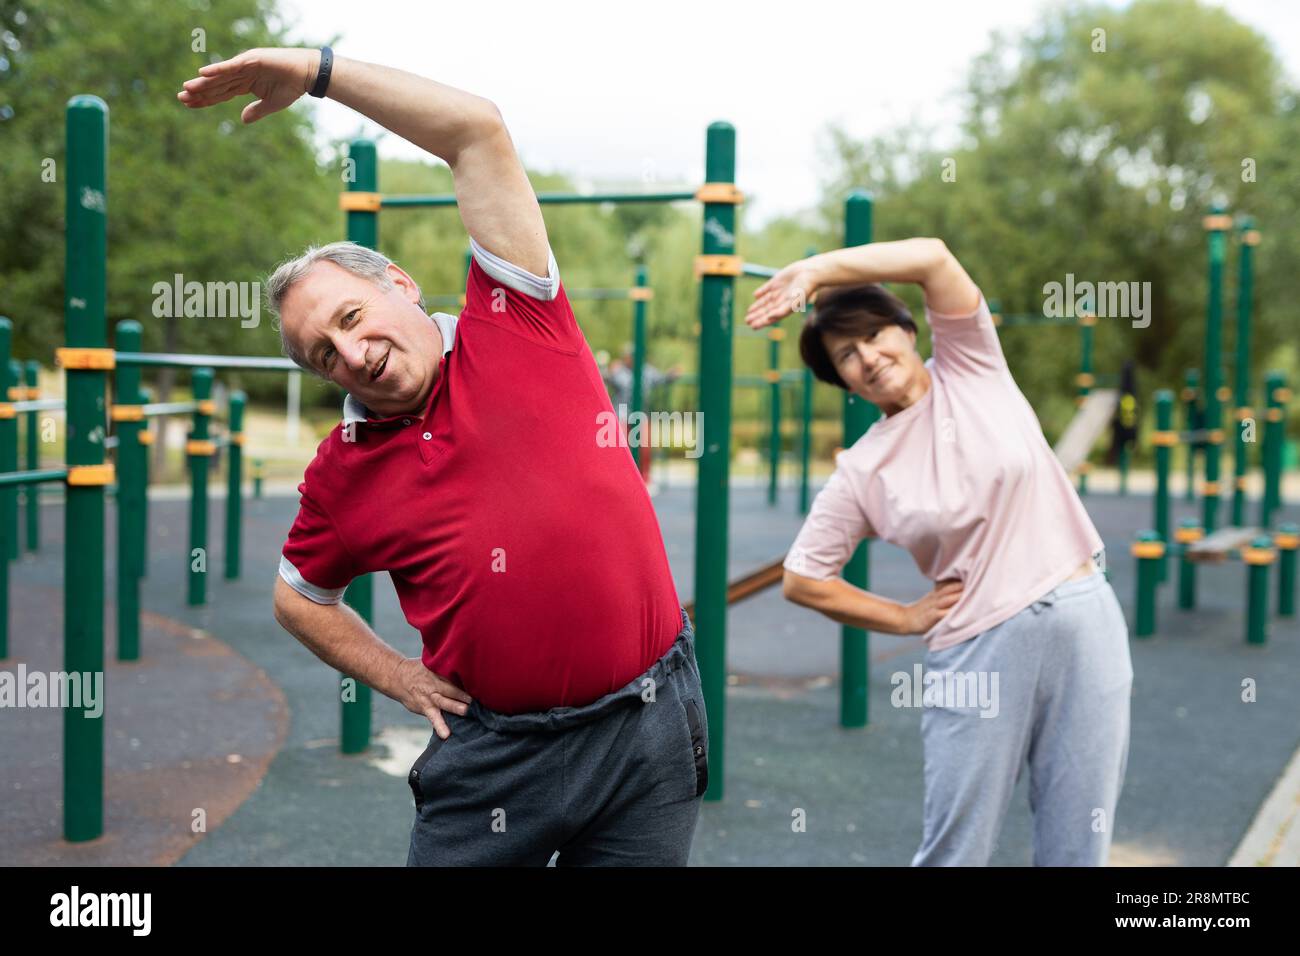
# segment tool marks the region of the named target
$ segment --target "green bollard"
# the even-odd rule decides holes
[[[1272,547],[1272,539],[1265,534],[1252,539],[1251,545],[1242,549],[1242,560],[1247,566],[1248,608],[1246,634],[1246,643],[1263,645],[1267,640],[1268,606],[1268,586],[1269,566],[1275,561],[1276,553]]]
[[[41,485],[36,482],[26,487],[25,493],[26,513],[27,551],[34,553],[39,550],[39,500]],[[26,466],[27,470],[37,470],[39,466],[39,413],[31,410],[25,417]],[[30,400],[39,399],[39,378],[40,364],[34,360],[29,360],[25,366],[26,398]]]
[[[5,488],[5,501],[6,511],[4,518],[7,551],[9,560],[17,560],[21,553],[19,527],[19,486]],[[3,459],[10,464],[7,470],[18,471],[19,443],[17,413],[7,408],[0,424],[4,425],[4,441],[12,446],[12,450],[6,449]],[[4,393],[4,404],[20,401],[25,395],[25,388],[22,384],[23,376],[21,363],[11,357],[8,361],[8,383]]]
[[[229,421],[230,441],[228,451],[228,478],[226,510],[225,561],[225,579],[236,580],[240,577],[241,555],[242,501],[242,467],[243,423],[246,395],[241,391],[233,391],[229,400]]]
[[[119,441],[117,452],[117,609],[118,661],[134,661],[139,659],[141,614],[140,597],[140,576],[143,564],[143,511],[146,492],[144,470],[148,447],[139,440],[146,428],[141,399],[139,366],[118,363],[114,372],[114,402],[111,411]],[[115,348],[123,352],[139,352],[142,348],[142,325],[132,319],[116,323]]]
[[[1285,442],[1285,407],[1291,396],[1290,390],[1285,387],[1285,378],[1282,372],[1275,370],[1266,374],[1265,381],[1266,400],[1264,446],[1262,455],[1264,467],[1264,489],[1260,506],[1260,525],[1264,528],[1270,527],[1274,514],[1281,504],[1281,489],[1282,455]]]
[[[253,464],[254,494],[254,498],[258,500],[263,499],[264,462],[260,459],[254,459]]]
[[[1293,523],[1286,523],[1280,526],[1273,539],[1273,543],[1278,555],[1278,595],[1277,614],[1282,617],[1294,617],[1297,561],[1297,547],[1300,547],[1300,525]]]
[[[1175,533],[1175,540],[1179,547],[1180,556],[1178,585],[1179,589],[1178,605],[1181,610],[1193,610],[1196,605],[1196,576],[1197,570],[1194,562],[1188,556],[1188,547],[1204,537],[1204,532],[1195,519],[1188,518],[1181,521]]]
[[[1154,500],[1155,513],[1154,517],[1155,529],[1161,542],[1167,547],[1170,542],[1169,525],[1170,514],[1169,483],[1172,449],[1179,439],[1172,427],[1173,395],[1169,390],[1161,389],[1154,394],[1156,429],[1150,438],[1155,450],[1156,486]],[[1158,566],[1158,582],[1163,583],[1167,578],[1168,561],[1163,555]]]
[[[1148,637],[1156,632],[1156,603],[1159,568],[1164,558],[1165,546],[1156,530],[1141,531],[1132,547],[1132,554],[1137,561],[1136,623],[1134,633],[1136,637]]]
[[[6,486],[0,489],[0,660],[8,658],[8,635],[10,619],[9,602],[9,591],[11,540],[16,544],[17,527],[10,526],[8,500],[10,495],[16,494],[16,489]],[[0,472],[17,471],[17,427],[16,414],[7,400],[0,404]],[[0,316],[0,395],[7,395],[10,371],[9,355],[12,335],[12,324],[8,318]]]
[[[869,718],[867,692],[869,669],[869,638],[867,630],[841,625],[841,686],[840,723],[842,727],[859,727],[867,725]],[[864,190],[854,190],[847,199],[845,205],[845,247],[869,244],[873,239],[873,199]],[[846,391],[843,401],[843,447],[850,448],[879,416],[879,408]],[[849,584],[866,590],[869,586],[869,541],[863,540],[843,570],[843,577]]]
[[[698,408],[703,419],[702,453],[697,461],[697,492],[694,585],[698,660],[703,683],[709,742],[709,761],[716,769],[710,776],[704,800],[717,801],[724,797],[725,765],[728,532],[733,372],[733,322],[736,277],[741,274],[741,261],[735,253],[736,241],[735,131],[728,122],[713,122],[707,129],[701,254],[696,261],[700,277],[699,320]]]
[[[809,512],[810,483],[811,439],[813,416],[813,389],[815,380],[811,369],[805,366],[802,373],[801,409],[800,476],[799,513],[805,515]]]
[[[190,534],[188,555],[189,567],[187,602],[189,606],[203,606],[206,602],[206,588],[208,553],[207,535],[208,521],[208,484],[210,461],[216,448],[209,435],[209,420],[214,411],[211,395],[214,373],[212,368],[195,368],[192,377],[192,392],[198,407],[194,414],[194,423],[186,448],[191,478]]]
[[[781,446],[781,406],[780,343],[784,337],[785,329],[772,325],[768,330],[769,345],[768,350],[769,367],[767,372],[769,405],[769,436],[768,449],[769,465],[768,502],[769,506],[775,506],[778,497],[779,465]]]
[[[104,670],[105,549],[105,486],[112,482],[112,467],[104,461],[106,370],[112,356],[106,346],[107,194],[108,106],[96,96],[75,96],[67,105],[65,268],[65,324],[67,348],[59,353],[66,375],[67,401],[64,592],[64,671],[102,677]],[[64,707],[64,837],[72,843],[96,839],[103,831],[103,772],[104,720],[82,708]]]
[[[1183,416],[1183,430],[1188,431],[1193,429],[1196,418],[1196,410],[1199,387],[1199,369],[1185,369],[1185,383],[1181,393]],[[1195,500],[1196,444],[1188,440],[1184,445],[1186,449],[1185,464],[1186,482],[1184,500],[1189,503]]]
[[[368,748],[371,732],[371,687],[340,674],[341,725],[340,752],[347,754],[361,753]],[[358,138],[349,145],[349,158],[353,161],[355,175],[348,184],[348,191],[373,193],[378,191],[378,163],[374,142]],[[347,239],[370,249],[378,249],[378,212],[372,209],[352,209],[347,212]],[[345,594],[345,601],[368,623],[373,623],[373,578],[368,574],[352,580]],[[467,254],[465,270],[468,274],[470,260]]]
[[[1218,529],[1220,447],[1223,443],[1221,396],[1222,376],[1222,279],[1225,260],[1225,231],[1232,226],[1232,218],[1224,213],[1224,207],[1216,204],[1202,222],[1209,238],[1208,270],[1208,290],[1204,378],[1205,424],[1208,434],[1205,450],[1202,527],[1207,535]]]

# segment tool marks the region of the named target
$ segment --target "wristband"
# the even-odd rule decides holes
[[[320,48],[321,57],[318,72],[314,83],[309,92],[310,97],[324,98],[329,84],[332,68],[333,54],[330,46],[324,46]]]

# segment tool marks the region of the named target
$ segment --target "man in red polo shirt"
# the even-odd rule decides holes
[[[547,863],[557,850],[560,864],[685,864],[707,777],[707,726],[691,627],[678,602],[655,514],[628,450],[605,439],[613,407],[563,289],[538,204],[497,108],[485,99],[400,71],[340,58],[324,50],[255,50],[202,69],[178,96],[188,107],[204,107],[250,92],[259,98],[243,110],[245,123],[284,108],[306,93],[331,96],[448,162],[473,253],[462,315],[426,315],[418,286],[396,264],[351,242],[316,248],[281,266],[267,283],[287,355],[347,391],[343,421],[320,446],[300,485],[301,507],[284,548],[275,595],[276,619],[323,660],[429,718],[435,733],[408,777],[417,811],[407,862],[414,865]],[[423,659],[408,659],[381,640],[340,598],[354,576],[388,570],[407,618],[423,637]]]

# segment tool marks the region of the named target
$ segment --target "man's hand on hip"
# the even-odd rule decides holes
[[[198,77],[186,81],[176,97],[188,107],[196,109],[220,104],[238,96],[252,94],[258,98],[243,109],[241,120],[247,124],[286,108],[309,91],[314,83],[320,60],[320,51],[315,49],[282,48],[248,50],[228,60],[200,67]]]
[[[472,699],[465,691],[428,670],[420,658],[405,658],[398,664],[394,674],[395,698],[412,712],[426,716],[431,722],[440,739],[447,739],[451,733],[442,715],[443,709],[464,716],[468,713],[468,705]]]

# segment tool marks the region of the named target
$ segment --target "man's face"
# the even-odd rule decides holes
[[[435,322],[419,307],[419,290],[411,278],[395,264],[387,267],[393,286],[387,290],[333,263],[322,260],[289,289],[281,304],[280,320],[285,333],[313,369],[351,394],[377,417],[423,412],[433,385],[443,351],[442,337]]]

